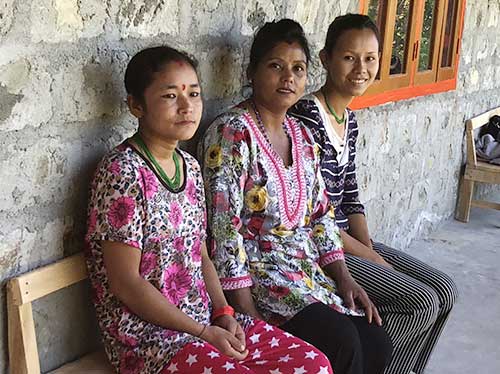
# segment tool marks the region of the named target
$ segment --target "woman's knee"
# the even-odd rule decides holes
[[[391,359],[393,351],[393,346],[392,342],[390,338],[384,329],[380,329],[381,331],[377,334],[376,341],[371,344],[371,348],[375,350],[375,354],[371,356],[369,365],[373,366],[374,368],[378,368],[374,372],[382,373],[383,371],[388,365]]]
[[[437,294],[439,300],[440,306],[440,312],[449,312],[453,307],[458,297],[458,289],[453,279],[446,274],[441,272],[439,272],[438,276],[435,283],[434,289]]]
[[[384,328],[375,324],[370,324],[364,319],[357,319],[353,321],[357,327],[362,346],[364,372],[372,374],[381,374],[388,365],[392,356],[393,349],[393,345],[391,340]]]
[[[440,307],[440,302],[439,297],[436,291],[431,288],[426,286],[422,286],[413,296],[418,300],[419,306],[416,310],[414,317],[415,323],[420,326],[421,329],[425,329],[436,321],[439,315]]]

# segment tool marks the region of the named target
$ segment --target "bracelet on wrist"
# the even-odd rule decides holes
[[[201,331],[198,335],[196,335],[197,338],[201,338],[201,337],[205,331],[207,327],[207,325],[203,325],[203,327]]]
[[[224,315],[228,315],[234,317],[235,313],[234,309],[231,306],[227,305],[225,306],[217,309],[213,311],[211,318],[211,322],[213,322],[218,318]]]

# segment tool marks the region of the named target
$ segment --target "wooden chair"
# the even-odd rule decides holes
[[[474,188],[474,182],[500,184],[500,166],[484,162],[477,158],[476,153],[474,131],[487,124],[490,118],[495,115],[500,115],[500,107],[498,107],[466,121],[467,159],[464,174],[461,176],[457,208],[455,218],[460,221],[465,222],[469,221],[470,210],[471,206],[486,208],[491,208],[500,210],[500,204],[492,202],[477,200],[472,199]]]
[[[7,286],[8,330],[8,341],[10,374],[40,374],[40,366],[32,308],[31,302],[86,279],[87,273],[84,256],[80,253],[10,280]],[[108,362],[103,352],[96,352],[64,366],[50,373],[53,374],[81,374],[85,373],[100,374],[115,374],[114,370]]]

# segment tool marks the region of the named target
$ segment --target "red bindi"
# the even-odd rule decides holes
[[[184,91],[186,89],[186,85],[184,84],[182,84],[182,90]]]

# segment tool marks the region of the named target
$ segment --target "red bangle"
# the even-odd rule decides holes
[[[235,313],[234,309],[230,306],[228,305],[213,311],[211,318],[211,322],[215,321],[218,318],[224,315],[228,315],[234,317]]]

